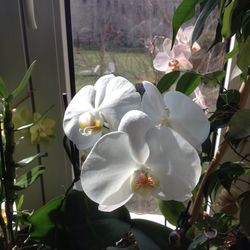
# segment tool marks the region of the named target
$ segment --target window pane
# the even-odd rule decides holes
[[[75,71],[77,89],[86,84],[94,83],[98,77],[104,74],[112,73],[123,76],[133,82],[139,82],[143,80],[148,80],[154,82],[159,78],[159,73],[154,70],[152,64],[153,59],[149,47],[155,36],[168,36],[171,32],[171,21],[173,11],[180,1],[178,0],[114,0],[71,0],[72,26],[74,49]]]

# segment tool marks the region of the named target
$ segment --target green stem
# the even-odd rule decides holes
[[[15,163],[13,159],[13,155],[15,146],[14,139],[14,127],[12,121],[12,112],[10,108],[9,103],[8,101],[5,101],[4,106],[4,124],[5,144],[4,153],[5,167],[4,182],[6,199],[5,206],[6,213],[7,219],[7,223],[8,237],[11,244],[12,245],[14,245],[15,240],[12,223],[13,221],[13,205],[15,197],[15,192],[13,188],[14,184],[15,174]]]

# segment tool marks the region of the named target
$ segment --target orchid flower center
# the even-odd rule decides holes
[[[79,132],[83,135],[87,136],[99,133],[101,131],[104,124],[104,121],[101,113],[95,110],[87,112],[86,112],[79,116]]]
[[[179,61],[175,58],[173,58],[169,61],[168,65],[171,70],[176,71],[174,70],[179,70],[180,69],[180,65]]]
[[[160,125],[163,126],[168,127],[172,127],[172,125],[169,117],[170,113],[169,109],[165,107],[164,112],[160,119]]]
[[[132,177],[131,181],[131,185],[133,192],[143,195],[150,195],[160,186],[160,182],[158,178],[151,174],[149,169],[144,167],[140,169],[135,171]]]

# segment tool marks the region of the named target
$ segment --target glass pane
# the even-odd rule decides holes
[[[151,52],[152,42],[156,36],[168,36],[171,32],[171,21],[174,8],[177,6],[180,0],[103,0],[71,0],[72,31],[74,50],[76,85],[77,90],[82,86],[88,84],[93,84],[100,75],[111,73],[122,76],[133,82],[140,82],[144,80],[155,82],[159,79],[159,72],[155,71],[152,65],[153,59],[153,55]]]

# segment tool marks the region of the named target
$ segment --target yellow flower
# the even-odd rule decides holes
[[[43,118],[41,114],[39,113],[34,113],[34,124],[30,129],[31,138],[31,142],[32,144],[36,144],[42,142],[49,142],[51,138],[55,137],[54,136],[54,134],[55,120],[54,120],[50,118]]]

